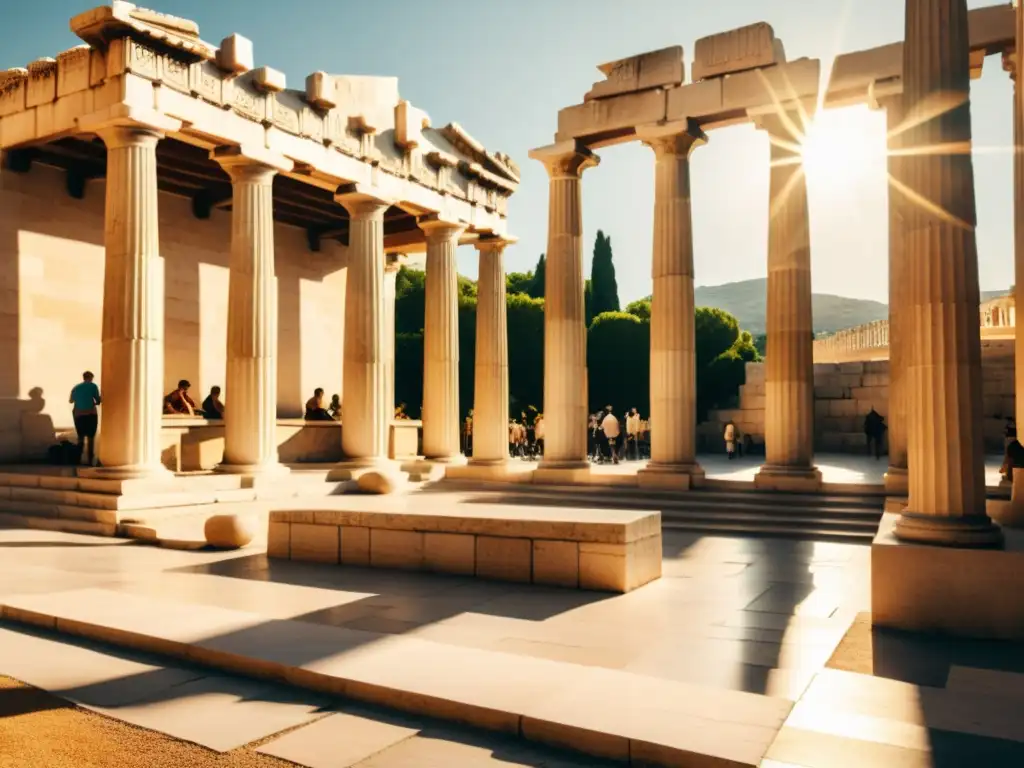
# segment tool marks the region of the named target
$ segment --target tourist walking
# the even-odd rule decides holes
[[[98,425],[98,412],[97,408],[102,402],[99,389],[94,380],[94,374],[90,371],[85,371],[82,375],[82,381],[74,386],[71,391],[69,401],[73,406],[73,420],[78,439],[78,459],[80,463],[84,452],[87,456],[86,465],[92,466],[94,459],[94,441]]]
[[[736,452],[736,428],[733,422],[730,420],[725,426],[723,436],[725,443],[728,459],[731,460],[735,458]]]
[[[620,427],[619,422],[612,410],[612,406],[608,405],[606,408],[606,414],[601,423],[601,428],[608,445],[608,453],[613,464],[619,464],[619,459],[617,448],[617,443],[620,436]]]
[[[626,447],[625,458],[636,460],[640,459],[639,450],[639,441],[641,420],[637,410],[634,406],[626,417]]]
[[[872,407],[868,414],[866,415],[864,423],[864,430],[867,440],[868,455],[871,455],[873,449],[876,460],[879,460],[881,455],[883,438],[887,427],[884,422],[884,418]]]

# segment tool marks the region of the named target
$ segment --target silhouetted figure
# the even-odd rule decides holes
[[[332,419],[340,420],[342,407],[339,394],[333,394],[328,408],[328,412]]]
[[[223,420],[225,407],[220,399],[221,391],[221,386],[213,386],[202,404],[202,415],[208,420]]]
[[[168,414],[185,415],[192,416],[196,415],[197,407],[194,401],[188,393],[191,385],[189,381],[183,379],[178,382],[177,388],[164,397],[164,413]]]
[[[85,371],[82,376],[83,381],[73,387],[71,391],[69,401],[73,406],[73,419],[78,439],[78,448],[79,456],[83,455],[87,443],[87,465],[92,466],[94,459],[94,441],[98,425],[98,412],[97,408],[102,402],[99,388],[94,382],[94,374],[90,371]]]
[[[1013,471],[1017,468],[1024,468],[1024,446],[1015,438],[1008,443],[1004,452],[1004,459],[1000,471],[1005,480],[1012,483],[1013,479]]]
[[[332,420],[331,415],[323,404],[324,389],[320,388],[316,388],[312,397],[305,403],[305,410],[304,419],[310,421],[328,421]]]
[[[882,448],[882,444],[887,427],[884,422],[884,418],[872,408],[865,418],[864,425],[864,431],[867,438],[868,453],[871,454],[873,449],[876,460],[880,459]]]
[[[1017,429],[1014,417],[1007,417],[1004,432],[1004,448],[1010,444],[1013,441],[1017,439]]]

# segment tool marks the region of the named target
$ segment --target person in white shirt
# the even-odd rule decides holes
[[[544,419],[542,413],[538,413],[534,425],[535,437],[536,455],[539,457],[543,456],[544,440]]]
[[[736,445],[736,428],[733,422],[729,421],[725,427],[723,437],[726,445],[727,455],[730,460],[735,457]]]
[[[611,405],[606,407],[606,414],[601,423],[601,428],[608,443],[610,456],[613,464],[618,464],[619,460],[617,452],[617,443],[620,433],[620,426],[617,417],[613,414]]]
[[[632,456],[633,459],[639,459],[639,440],[641,419],[636,408],[632,408],[626,419],[626,429],[627,441],[626,458],[627,460]]]

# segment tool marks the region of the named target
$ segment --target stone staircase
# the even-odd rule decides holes
[[[33,465],[0,467],[0,524],[12,526],[109,536],[119,535],[127,524],[170,520],[179,517],[203,517],[217,513],[223,504],[304,497],[320,497],[343,493],[354,485],[350,481],[332,481],[329,467],[296,469],[286,476],[255,484],[241,477],[227,474],[180,474],[156,485],[146,481],[126,481],[78,477],[77,468]]]

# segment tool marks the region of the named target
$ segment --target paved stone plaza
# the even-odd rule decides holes
[[[767,749],[767,766],[960,765],[944,758],[979,749],[985,766],[1020,765],[1024,746],[1017,715],[1024,696],[1024,647],[1012,644],[951,643],[871,631],[864,614],[869,608],[869,547],[842,544],[711,537],[666,531],[663,579],[621,596],[439,576],[268,561],[258,545],[235,553],[170,551],[111,539],[14,529],[0,531],[0,605],[44,606],[55,615],[74,614],[98,625],[174,623],[181,610],[200,618],[235,612],[274,629],[277,652],[311,663],[328,654],[319,628],[351,630],[361,641],[341,651],[368,666],[392,653],[409,654],[408,665],[421,663],[424,648],[452,648],[479,676],[472,681],[499,705],[503,688],[516,683],[517,659],[538,661],[586,690],[604,670],[628,675],[627,686],[672,685],[653,706],[686,741],[700,725],[710,731],[710,753],[731,746],[712,743],[731,734],[717,714],[729,695],[745,695],[775,712],[773,725],[759,727],[765,742],[739,764],[756,765]],[[333,697],[229,677],[155,658],[123,659],[124,649],[96,648],[7,621],[0,628],[0,672],[124,721],[224,752],[257,743],[259,751],[309,766],[502,765],[549,766],[604,764],[595,758],[573,758],[491,732],[438,725],[424,718],[341,704]],[[590,706],[576,697],[573,704],[599,734],[603,729],[599,696]],[[444,698],[452,681],[437,679],[427,685]],[[251,634],[251,647],[236,652],[260,656],[260,639]],[[478,669],[474,653],[502,662]],[[670,699],[685,689],[693,701]],[[679,717],[679,706],[692,707],[690,717]]]

